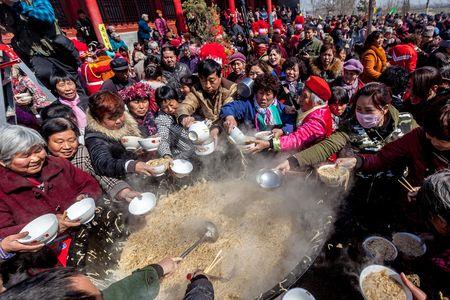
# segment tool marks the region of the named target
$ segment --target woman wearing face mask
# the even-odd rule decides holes
[[[232,71],[228,76],[227,79],[233,82],[238,83],[243,79],[245,78],[246,61],[246,57],[241,53],[237,52],[230,56],[229,56],[228,60],[231,67]]]
[[[284,104],[288,105],[293,106],[298,109],[299,107],[296,101],[296,97],[301,91],[304,85],[302,81],[305,77],[307,72],[305,64],[301,61],[294,57],[290,57],[284,62],[283,67],[283,71],[285,74],[284,80],[281,81],[281,87],[279,92],[278,97]]]
[[[137,160],[137,155],[133,152],[126,150],[121,142],[124,136],[141,136],[137,123],[129,113],[125,111],[125,105],[121,97],[114,93],[106,91],[94,94],[90,97],[89,104],[89,108],[87,112],[87,126],[85,138],[85,143],[90,155],[92,163],[96,174],[116,178],[124,178],[127,174],[136,173],[146,175],[152,175],[152,168],[145,163]]]
[[[281,78],[286,75],[282,72],[282,66],[284,62],[284,60],[282,57],[282,53],[281,48],[277,45],[271,45],[268,49],[267,51],[268,55],[268,63],[272,69],[272,73],[279,78]]]
[[[341,60],[335,57],[336,50],[332,44],[324,43],[321,48],[319,56],[311,59],[310,62],[310,74],[321,77],[329,82],[337,78],[342,72],[342,64],[343,64]]]
[[[383,84],[375,83],[370,83],[359,90],[355,96],[355,106],[352,117],[346,120],[342,120],[338,130],[329,137],[313,146],[298,153],[292,156],[278,166],[277,168],[283,171],[287,171],[294,167],[304,167],[313,166],[327,160],[332,154],[337,153],[345,148],[349,148],[352,152],[361,153],[373,153],[378,151],[387,143],[394,140],[407,133],[417,126],[412,116],[408,113],[399,113],[391,104],[392,99],[390,89]]]
[[[157,132],[154,115],[158,109],[154,97],[154,90],[150,86],[143,82],[139,82],[118,92],[127,106],[128,110],[131,115],[136,121],[140,130],[141,136],[145,137],[154,136]]]
[[[435,68],[430,66],[420,68],[416,69],[411,75],[407,91],[405,97],[404,105],[404,109],[412,114],[419,124],[421,124],[423,117],[424,109],[429,101],[431,99],[435,97],[438,92],[438,88],[442,83],[442,77],[439,71]]]
[[[361,154],[356,156],[356,158],[349,158],[341,159],[340,162],[346,166],[351,167],[355,167],[359,171],[369,173],[381,172],[393,167],[397,162],[406,162],[409,170],[407,180],[415,187],[420,186],[425,178],[439,170],[450,168],[450,104],[448,100],[448,95],[440,95],[433,99],[425,110],[423,122],[423,126],[417,128],[400,138],[386,145],[377,154]]]

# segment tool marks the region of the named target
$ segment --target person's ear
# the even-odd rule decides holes
[[[387,114],[389,109],[389,105],[385,105],[382,109],[383,115],[386,115]]]
[[[436,215],[431,218],[431,222],[435,228],[438,233],[442,235],[447,235],[450,231],[449,225],[447,221],[441,216],[440,215]]]
[[[6,164],[2,161],[0,161],[0,166],[5,167],[6,167]]]

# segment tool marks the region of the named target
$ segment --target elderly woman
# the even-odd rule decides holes
[[[332,82],[331,86],[338,86],[343,88],[346,90],[350,100],[356,92],[364,86],[364,83],[360,80],[359,76],[363,73],[363,67],[359,60],[355,59],[350,59],[344,63],[343,68],[343,75],[338,77]]]
[[[47,143],[48,151],[54,156],[69,160],[74,166],[88,173],[96,179],[104,191],[109,195],[111,199],[125,200],[129,202],[140,193],[133,190],[129,184],[124,181],[104,176],[100,176],[96,174],[91,162],[89,154],[85,146],[78,143],[79,131],[75,124],[71,121],[63,118],[50,118],[43,123],[41,131],[43,137]]]
[[[158,110],[154,97],[154,90],[150,86],[143,82],[139,82],[120,91],[119,94],[125,102],[127,106],[128,110],[131,115],[136,121],[138,125],[142,137],[148,137],[156,134],[157,132],[155,121],[154,113]]]
[[[366,83],[376,81],[387,66],[387,59],[385,51],[382,46],[384,39],[382,32],[378,31],[374,31],[368,35],[364,45],[364,51],[361,57],[361,61],[364,67],[364,70],[361,79]]]
[[[75,80],[67,74],[63,72],[57,72],[51,76],[50,81],[53,90],[57,93],[59,97],[57,102],[67,106],[71,108],[77,120],[77,126],[83,135],[86,125],[86,116],[85,112],[87,108],[88,102],[88,98],[85,96],[79,96],[77,92]]]
[[[289,134],[280,137],[275,135],[273,139],[269,141],[256,141],[256,146],[252,152],[256,153],[268,148],[278,151],[286,151],[304,149],[331,135],[333,131],[333,119],[329,108],[327,102],[331,96],[331,91],[326,81],[320,77],[310,76],[305,83],[305,86],[299,99],[299,104],[301,111],[297,120],[297,127],[295,131]]]
[[[278,94],[278,98],[285,104],[298,108],[296,97],[300,94],[303,87],[302,78],[304,78],[307,72],[305,64],[301,61],[294,57],[291,57],[286,60],[283,65],[283,71],[285,74],[284,80],[281,81],[281,85],[280,90]]]
[[[232,72],[228,75],[227,79],[233,82],[238,83],[243,79],[245,78],[245,74],[246,58],[242,53],[237,52],[232,55],[228,57],[229,65],[231,66]]]
[[[127,151],[121,142],[125,136],[141,136],[138,124],[129,113],[125,111],[125,104],[119,95],[106,91],[94,94],[90,97],[89,108],[87,112],[87,127],[85,139],[86,146],[89,152],[95,172],[100,175],[117,178],[122,178],[131,173],[137,173],[147,175],[152,175],[152,169],[144,162],[137,161],[137,155],[131,151]]]
[[[71,228],[80,226],[79,222],[69,221],[63,212],[75,202],[87,197],[92,197],[96,200],[101,194],[101,190],[95,179],[88,174],[73,166],[69,161],[47,155],[45,148],[45,142],[35,130],[15,125],[7,125],[0,130],[0,203],[1,210],[0,215],[0,238],[17,233],[28,223],[39,216],[49,213],[56,214],[59,225],[59,234],[71,234]],[[70,248],[68,264],[74,266],[79,264],[76,243],[72,243]]]
[[[335,56],[336,50],[332,44],[324,43],[320,50],[319,56],[311,59],[309,67],[310,67],[310,74],[321,77],[329,82],[337,78],[342,72],[342,61]]]
[[[244,124],[259,131],[276,131],[278,135],[291,133],[293,131],[295,119],[295,110],[279,102],[276,97],[280,86],[279,80],[274,76],[270,74],[264,74],[258,76],[255,81],[254,86],[255,95],[253,100],[245,100],[233,101],[224,105],[221,110],[220,116],[224,121],[224,127],[229,132],[240,123]]]

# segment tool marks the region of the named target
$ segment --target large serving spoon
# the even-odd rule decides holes
[[[183,252],[179,257],[183,258],[183,259],[194,250],[201,244],[205,242],[208,242],[213,243],[218,239],[219,235],[217,228],[212,222],[206,221],[205,224],[205,231],[203,235],[192,245]]]

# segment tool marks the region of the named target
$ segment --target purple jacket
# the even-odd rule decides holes
[[[161,38],[164,38],[168,31],[169,31],[166,20],[162,18],[157,18],[155,21],[155,25],[157,29],[157,30],[161,36]]]

